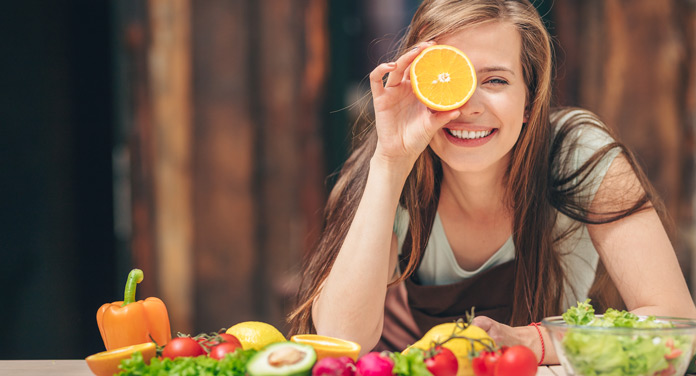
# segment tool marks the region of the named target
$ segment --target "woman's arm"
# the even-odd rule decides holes
[[[696,309],[684,278],[673,248],[659,217],[654,209],[650,208],[639,212],[617,221],[599,225],[588,225],[588,230],[594,245],[629,310],[636,314],[687,317],[696,318]],[[591,206],[591,211],[595,213],[605,213],[626,208],[626,203],[643,195],[643,190],[625,158],[620,154],[612,163],[596,194]]]
[[[363,353],[371,350],[379,340],[382,330],[386,288],[396,265],[397,246],[393,230],[395,215],[400,195],[407,177],[419,155],[423,152],[436,132],[449,121],[459,115],[458,110],[431,113],[416,98],[412,91],[407,70],[414,58],[428,43],[422,44],[401,56],[396,62],[381,64],[369,75],[375,113],[375,124],[378,141],[371,161],[365,189],[353,220],[332,268],[312,308],[312,319],[318,333],[352,340],[361,344]],[[385,84],[382,78],[389,73]]]
[[[696,318],[696,309],[675,254],[664,227],[655,210],[651,208],[639,212],[614,222],[604,224],[587,226],[591,239],[603,262],[629,310],[637,315],[655,315]],[[609,213],[626,208],[643,194],[643,189],[624,156],[620,155],[615,158],[601,183],[590,207],[592,213]],[[500,345],[512,345],[521,344],[531,348],[537,355],[537,359],[541,358],[542,342],[539,338],[539,332],[533,327],[512,327],[497,322],[487,317],[475,317],[473,324],[483,328]],[[540,327],[543,340],[545,353],[544,364],[558,364],[558,358],[546,329]]]
[[[363,196],[345,240],[319,296],[313,305],[312,316],[317,333],[352,340],[362,345],[363,353],[370,351],[375,346],[381,335],[387,284],[392,276],[396,261],[397,250],[395,236],[392,230],[400,192],[406,177],[402,174],[394,173],[374,159],[371,166]]]

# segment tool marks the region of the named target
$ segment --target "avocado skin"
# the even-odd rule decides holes
[[[287,341],[283,342],[274,343],[267,346],[252,357],[247,365],[247,372],[249,376],[310,376],[313,367],[316,362],[316,353],[313,347],[309,345]],[[306,353],[306,357],[296,364],[280,367],[274,367],[269,364],[267,359],[270,354],[280,348],[285,346],[289,346]]]

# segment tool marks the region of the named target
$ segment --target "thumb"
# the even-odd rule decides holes
[[[485,316],[475,316],[472,322],[472,325],[476,326],[482,329],[487,332],[489,332],[489,331],[496,322],[490,318]]]
[[[461,112],[457,109],[454,110],[441,112],[435,112],[431,115],[431,119],[428,131],[433,135],[440,129],[453,120],[460,116]]]

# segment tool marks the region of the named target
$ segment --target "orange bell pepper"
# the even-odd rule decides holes
[[[97,312],[97,322],[104,343],[107,350],[154,341],[158,345],[163,346],[171,340],[170,324],[166,307],[162,301],[154,296],[135,302],[135,295],[136,285],[143,280],[143,272],[139,269],[133,269],[129,274],[125,288],[124,301],[119,301],[102,305]]]

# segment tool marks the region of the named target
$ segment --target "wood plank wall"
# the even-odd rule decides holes
[[[324,149],[319,121],[328,66],[327,0],[150,0],[146,3],[124,0],[115,5],[119,11],[118,34],[122,40],[120,101],[123,120],[119,138],[128,155],[132,227],[128,244],[133,265],[144,269],[146,277],[140,290],[142,296],[159,295],[169,305],[174,332],[212,331],[245,320],[265,320],[284,330],[284,319],[297,279],[298,259],[316,238],[324,196]],[[552,9],[552,32],[559,38],[557,87],[560,104],[576,104],[597,112],[634,149],[660,192],[677,226],[673,239],[685,275],[690,279],[696,239],[694,227],[694,130],[696,123],[696,13],[694,1],[612,0],[570,1],[556,0]]]
[[[574,1],[563,0],[554,2],[554,20],[553,31],[557,32],[559,48],[558,90],[562,104],[576,104],[596,112],[611,127],[618,130],[620,137],[637,155],[649,177],[664,200],[675,227],[671,236],[684,273],[692,286],[696,286],[696,275],[692,272],[693,254],[696,249],[696,230],[694,220],[694,127],[696,123],[696,63],[694,37],[696,33],[696,5],[693,1],[609,0]]]
[[[328,55],[327,5],[325,0],[259,0],[234,1],[148,0],[146,8],[134,2],[120,4],[120,27],[125,36],[123,70],[130,73],[120,99],[127,105],[123,139],[129,152],[132,189],[132,264],[146,272],[139,296],[160,296],[169,308],[173,332],[189,333],[210,332],[248,319],[270,322],[285,332],[285,317],[297,283],[300,258],[309,244],[313,243],[320,224],[324,193],[323,147],[319,121]]]

